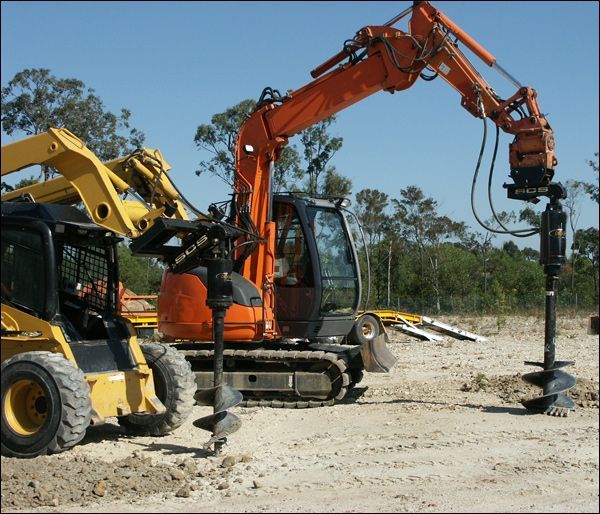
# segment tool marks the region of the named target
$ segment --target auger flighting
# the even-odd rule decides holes
[[[214,359],[214,387],[197,392],[194,398],[201,405],[213,406],[213,414],[199,419],[193,422],[193,426],[212,432],[212,437],[203,447],[207,449],[214,444],[214,454],[218,455],[226,441],[226,437],[240,428],[241,420],[234,414],[227,412],[228,409],[237,405],[242,401],[242,394],[237,390],[225,384],[223,380],[224,330],[224,319],[227,310],[233,303],[232,269],[233,263],[227,254],[226,244],[223,240],[216,250],[212,259],[207,259],[207,297],[206,304],[212,309],[213,317]]]
[[[575,409],[575,402],[563,393],[575,385],[576,379],[571,375],[559,369],[574,364],[574,361],[556,361],[556,300],[558,276],[562,265],[565,261],[566,241],[566,215],[560,204],[560,199],[565,197],[564,191],[557,190],[558,194],[551,196],[551,200],[542,214],[542,221],[540,231],[540,262],[543,266],[546,277],[545,332],[544,363],[526,361],[525,364],[543,367],[542,371],[530,373],[523,376],[523,380],[543,389],[543,396],[521,402],[528,410],[545,413],[549,415],[566,417],[570,411]]]

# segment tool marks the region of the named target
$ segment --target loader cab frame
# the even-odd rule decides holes
[[[14,203],[2,202],[2,301],[34,316],[61,327],[68,341],[77,341],[127,339],[128,332],[118,316],[118,267],[116,243],[121,240],[110,232],[89,222],[86,216],[75,208],[57,205]]]
[[[54,246],[50,229],[44,222],[27,219],[16,219],[8,220],[2,219],[2,228],[1,259],[2,267],[2,302],[10,304],[28,313],[46,321],[50,321],[55,317],[57,310],[55,259]]]
[[[305,198],[291,194],[273,196],[273,219],[277,224],[275,263],[276,316],[282,335],[287,338],[311,338],[335,336],[349,332],[352,328],[361,298],[360,272],[356,250],[346,217],[336,203],[326,199]]]

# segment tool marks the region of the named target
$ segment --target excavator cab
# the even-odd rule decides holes
[[[306,198],[289,194],[273,196],[273,218],[277,225],[274,281],[276,294],[276,318],[284,338],[319,338],[347,334],[353,326],[361,295],[361,286],[359,264],[348,223],[339,205],[330,200]]]
[[[330,200],[306,198],[290,194],[282,194],[273,196],[273,219],[277,224],[274,277],[276,318],[281,337],[285,339],[314,339],[348,334],[353,326],[361,295],[361,286],[357,255],[347,221],[340,207]],[[159,297],[159,331],[168,338],[207,341],[212,339],[210,311],[206,305],[207,270],[202,265],[182,273],[165,270]],[[225,318],[225,341],[260,341],[263,337],[263,305],[259,289],[242,275],[234,272],[232,276],[233,303]]]

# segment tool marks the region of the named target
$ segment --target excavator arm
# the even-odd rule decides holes
[[[519,197],[519,191],[526,188],[543,194],[551,180],[556,164],[553,132],[539,108],[535,89],[521,86],[499,66],[496,59],[441,12],[426,2],[417,2],[383,26],[367,26],[358,31],[353,39],[345,43],[343,50],[312,71],[313,82],[283,96],[270,88],[264,90],[255,110],[240,129],[236,149],[235,206],[238,222],[248,230],[263,235],[268,241],[244,260],[244,275],[265,292],[265,306],[274,304],[268,298],[272,290],[274,225],[271,221],[270,204],[271,179],[270,166],[277,160],[289,138],[310,126],[381,90],[392,93],[408,89],[420,78],[426,68],[430,68],[460,93],[462,106],[475,117],[491,119],[501,130],[515,136],[510,148],[510,170],[515,184],[507,186],[510,197]],[[488,65],[496,68],[519,88],[508,100],[500,98],[457,46],[460,41]],[[408,33],[391,26],[412,11]]]

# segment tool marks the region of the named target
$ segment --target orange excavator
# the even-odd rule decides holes
[[[565,216],[558,201],[566,195],[561,185],[551,181],[557,164],[553,131],[538,105],[536,90],[523,86],[497,63],[497,59],[429,2],[417,2],[382,26],[365,26],[343,45],[343,49],[311,72],[314,81],[282,96],[276,89],[265,88],[256,107],[239,131],[236,148],[234,193],[227,212],[222,208],[220,216],[244,232],[221,253],[222,268],[208,269],[189,251],[180,254],[163,277],[159,302],[159,331],[188,356],[201,389],[212,386],[213,349],[200,346],[196,341],[213,341],[213,330],[224,339],[224,367],[218,374],[230,385],[243,391],[246,404],[299,407],[326,405],[344,397],[349,387],[359,381],[363,370],[387,371],[394,361],[382,341],[361,346],[324,344],[322,338],[347,335],[352,327],[361,294],[356,254],[343,215],[343,200],[323,201],[292,195],[272,196],[270,170],[291,136],[379,91],[393,92],[406,90],[418,80],[439,77],[459,92],[461,104],[472,116],[495,123],[497,144],[499,130],[514,136],[509,152],[511,184],[505,184],[509,198],[538,203],[540,196],[551,198],[542,223],[542,262],[548,275],[548,298],[553,302],[557,275],[565,255]],[[568,363],[555,362],[553,352],[546,352],[542,371],[528,375],[525,379],[544,388],[544,396],[525,405],[531,409],[560,415],[575,407],[563,393],[574,380],[558,369]],[[486,82],[460,49],[461,44],[510,81],[518,90],[508,98],[501,98]],[[232,278],[220,321],[211,322],[214,306],[206,296],[212,272]],[[553,341],[554,305],[548,305],[547,344]],[[537,232],[531,230],[511,231],[499,221],[502,232],[524,237]],[[394,27],[395,23],[412,13],[407,32]],[[206,237],[202,235],[187,243],[189,249]]]
[[[382,26],[366,26],[343,44],[343,49],[311,72],[314,81],[282,96],[276,89],[264,88],[254,111],[241,126],[236,144],[235,181],[231,201],[210,206],[206,215],[195,208],[166,176],[167,166],[158,152],[140,151],[130,157],[102,164],[64,129],[40,137],[40,154],[31,155],[27,162],[64,164],[63,177],[3,195],[2,200],[32,198],[37,202],[83,201],[93,222],[130,238],[133,253],[161,258],[168,266],[163,276],[158,307],[158,331],[191,362],[198,388],[196,401],[213,406],[214,414],[196,421],[195,425],[212,431],[215,449],[240,423],[227,409],[243,400],[248,405],[283,407],[308,407],[330,405],[344,397],[349,389],[361,380],[363,371],[388,372],[396,360],[387,349],[383,325],[379,337],[363,341],[351,338],[362,293],[357,255],[346,217],[345,198],[312,199],[298,194],[272,195],[270,168],[292,136],[380,90],[392,93],[410,88],[417,80],[443,79],[459,93],[462,106],[472,115],[483,120],[485,141],[488,119],[496,125],[496,146],[500,129],[514,136],[509,152],[511,184],[504,184],[509,198],[532,202],[550,198],[540,227],[541,260],[547,276],[545,353],[541,371],[526,375],[525,380],[544,388],[543,396],[524,402],[529,410],[563,415],[575,406],[563,392],[574,384],[574,378],[559,369],[570,363],[555,360],[555,309],[557,276],[566,256],[566,218],[559,201],[567,196],[561,185],[552,181],[556,164],[553,132],[538,105],[536,90],[523,86],[500,66],[495,58],[429,2],[416,2]],[[459,47],[463,44],[487,65],[497,70],[518,89],[510,98],[501,98],[476,70]],[[522,237],[535,234],[536,230],[510,230],[497,220],[501,229],[485,228]],[[394,27],[396,23],[411,14],[407,32]],[[484,147],[483,143],[472,184],[471,201]],[[133,196],[136,201],[121,201],[119,194]],[[184,207],[198,218],[190,220]]]

